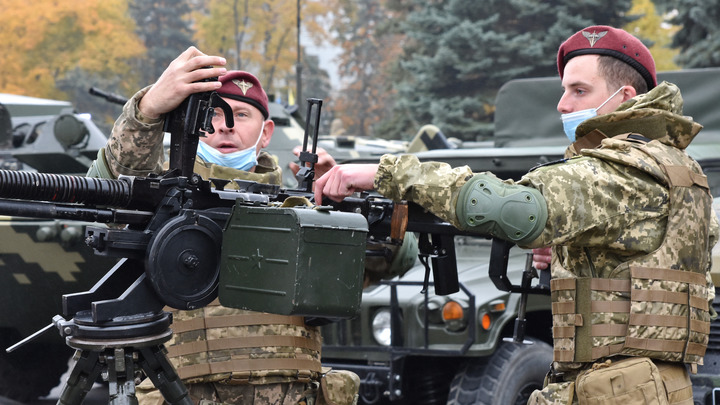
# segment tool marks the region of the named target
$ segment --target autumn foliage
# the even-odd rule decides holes
[[[135,23],[128,17],[126,0],[78,0],[72,1],[50,0],[38,0],[30,2],[22,2],[14,0],[0,0],[0,47],[0,92],[48,98],[66,98],[55,86],[56,82],[72,69],[80,68],[88,72],[128,76],[130,72],[127,60],[144,52],[144,47],[133,33]]]

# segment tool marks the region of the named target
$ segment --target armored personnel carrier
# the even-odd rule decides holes
[[[49,324],[53,316],[62,312],[61,294],[87,290],[114,264],[115,260],[95,255],[84,243],[84,227],[82,223],[61,221],[0,217],[0,303],[0,396],[24,402],[43,396],[59,383],[59,378],[67,369],[72,352],[54,330],[41,335],[36,339],[7,354],[5,349]],[[20,170],[62,174],[84,174],[107,139],[87,114],[76,114],[69,102],[4,94],[0,94],[0,168],[8,170]]]
[[[524,405],[533,390],[541,387],[552,360],[551,320],[549,295],[541,289],[527,297],[525,334],[519,343],[514,328],[522,295],[499,290],[489,276],[490,241],[480,238],[459,236],[455,238],[460,292],[446,296],[420,293],[426,268],[419,263],[403,276],[366,288],[363,294],[360,314],[354,319],[324,326],[323,362],[326,366],[352,370],[361,376],[360,404],[449,404]],[[475,172],[489,170],[503,178],[518,179],[534,166],[560,159],[568,142],[564,135],[559,115],[555,110],[561,87],[559,79],[554,77],[510,81],[500,89],[496,102],[494,146],[431,150],[416,153],[421,160],[445,161],[454,166],[469,165]],[[659,79],[675,83],[681,88],[685,101],[684,112],[706,126],[687,151],[704,166],[714,196],[720,194],[720,116],[714,111],[720,92],[716,85],[720,68],[660,73]],[[693,378],[696,405],[713,405],[713,389],[720,385],[720,320],[712,323],[711,337],[704,364]],[[527,252],[515,247],[510,252],[506,277],[516,286],[522,285],[523,273],[528,265]],[[714,274],[715,285],[720,285],[720,248],[716,247]],[[716,311],[720,310],[720,297],[714,304]]]

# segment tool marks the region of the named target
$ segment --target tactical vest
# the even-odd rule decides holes
[[[321,371],[321,335],[318,328],[305,325],[304,317],[267,314],[223,307],[216,300],[205,308],[189,311],[173,311],[173,338],[167,345],[168,357],[182,379],[188,383],[221,381],[236,384],[259,384],[293,382],[308,382],[318,376]],[[205,164],[197,158],[193,171],[206,179],[215,178],[248,180],[269,184],[280,184],[281,172],[272,156],[263,150],[259,156],[255,172],[247,172],[212,164]],[[238,188],[233,182],[225,187],[229,189]]]
[[[602,148],[582,150],[582,155],[636,168],[646,173],[668,188],[669,210],[664,237],[656,250],[622,262],[612,273],[628,276],[616,279],[585,277],[558,278],[551,281],[554,350],[554,360],[558,362],[590,362],[612,355],[641,356],[661,360],[697,364],[702,360],[707,346],[710,327],[710,317],[706,274],[709,264],[708,248],[712,198],[709,192],[708,182],[699,165],[683,151],[637,135],[625,134],[604,141]],[[575,269],[565,269],[574,274],[588,274]]]
[[[307,382],[316,377],[321,370],[320,356],[322,343],[319,328],[306,326],[303,317],[268,314],[221,307],[217,300],[203,308],[190,311],[173,311],[174,320],[171,327],[175,335],[167,346],[168,357],[182,379],[190,383],[218,381],[257,384],[276,383],[296,381]]]

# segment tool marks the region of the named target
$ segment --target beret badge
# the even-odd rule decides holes
[[[253,84],[248,82],[244,80],[239,80],[235,79],[231,81],[242,91],[243,95],[247,95],[247,91],[252,87],[253,87]]]

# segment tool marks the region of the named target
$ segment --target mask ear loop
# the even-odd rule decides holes
[[[622,90],[623,90],[625,86],[622,86],[607,99],[599,106],[595,109],[596,111],[600,109],[606,104],[613,98]]]
[[[260,133],[256,141],[256,142],[253,147],[256,148],[262,138],[264,132],[265,122],[263,120],[261,128]]]

